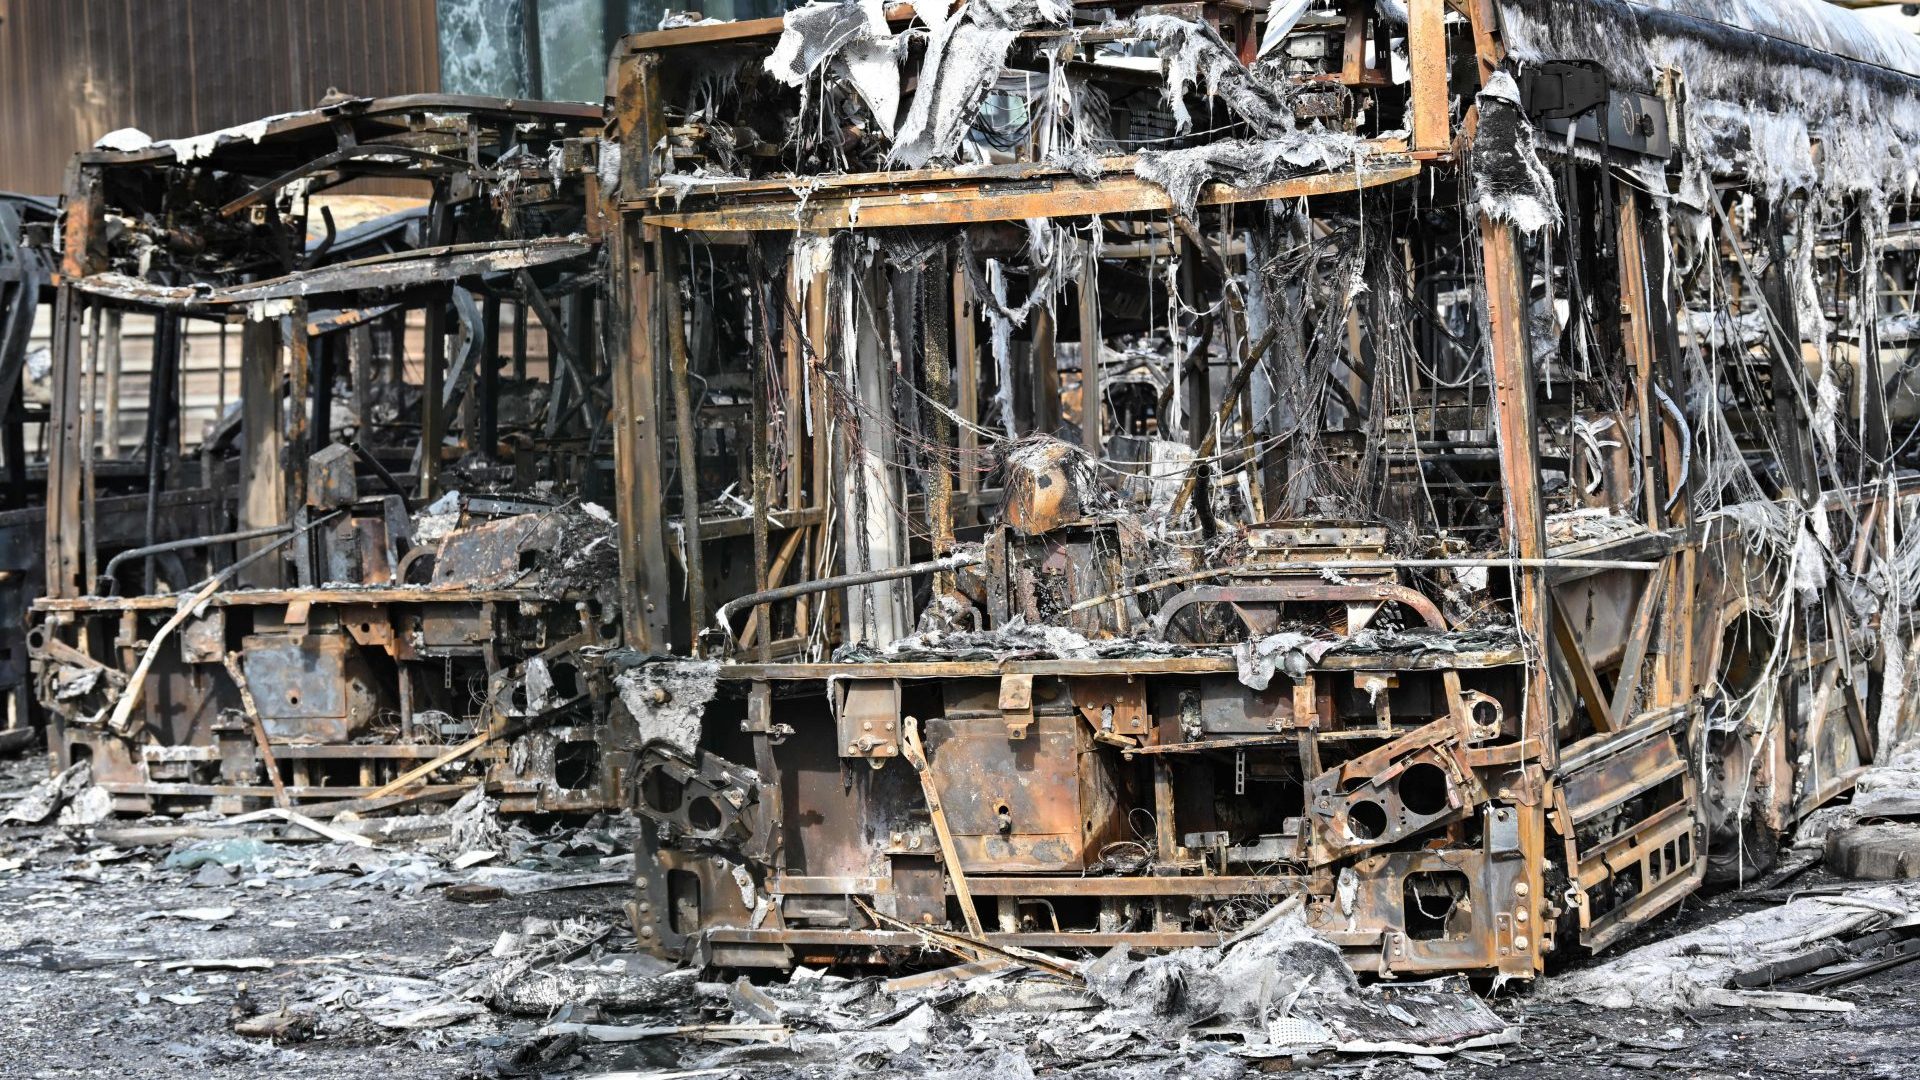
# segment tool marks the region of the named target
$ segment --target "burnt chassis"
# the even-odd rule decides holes
[[[1602,948],[1697,889],[1709,871],[1707,848],[1744,819],[1699,789],[1698,771],[1765,777],[1762,818],[1775,830],[1847,787],[1875,749],[1865,719],[1880,690],[1858,646],[1831,632],[1787,650],[1780,684],[1812,683],[1815,694],[1768,699],[1788,722],[1726,728],[1722,695],[1743,598],[1781,593],[1777,576],[1692,520],[1679,431],[1639,422],[1637,460],[1611,462],[1603,482],[1645,492],[1639,527],[1625,538],[1548,546],[1540,471],[1544,443],[1526,320],[1536,267],[1512,224],[1484,214],[1472,226],[1495,394],[1472,427],[1496,427],[1506,566],[1520,645],[1482,653],[1323,656],[1261,694],[1238,685],[1234,660],[1205,650],[1179,656],[989,662],[771,663],[763,623],[757,663],[726,662],[697,749],[647,748],[635,766],[636,807],[646,816],[632,926],[644,946],[725,966],[778,966],[954,945],[953,927],[984,943],[1053,949],[1210,944],[1282,895],[1303,895],[1311,923],[1376,972],[1475,971],[1532,977],[1556,947]],[[629,641],[658,652],[705,616],[697,585],[691,620],[655,600],[679,592],[660,553],[662,425],[647,424],[686,347],[657,321],[680,322],[671,238],[683,230],[735,245],[764,230],[811,233],[1165,210],[1164,194],[1111,167],[1097,182],[1030,160],[961,172],[932,169],[814,177],[801,197],[779,180],[655,188],[645,148],[698,141],[699,127],[673,128],[658,110],[686,57],[705,47],[751,56],[780,32],[766,21],[635,36],[616,59],[614,133],[627,141],[620,198],[634,376],[622,409],[636,429],[621,518],[635,529],[629,555]],[[1342,177],[1309,175],[1258,189],[1208,186],[1201,205],[1323,196],[1372,186],[1416,188],[1456,165],[1446,109],[1452,48],[1473,54],[1484,82],[1504,59],[1495,4],[1455,3],[1468,32],[1448,39],[1438,1],[1410,3],[1411,138]],[[1656,385],[1683,387],[1661,237],[1645,199],[1630,193],[1583,238],[1614,261],[1619,347],[1633,382],[1624,416],[1656,417]],[[1298,812],[1255,842],[1215,821],[1205,791],[1291,779]],[[936,555],[953,539],[945,517],[966,518],[999,495],[964,487],[937,480],[924,501]],[[1652,153],[1672,106],[1642,93],[1613,99],[1649,122],[1600,152]],[[1912,513],[1911,493],[1846,492],[1827,507],[1857,523]],[[1209,598],[1224,603],[1312,597],[1313,585],[1250,574]],[[974,353],[956,280],[957,407],[975,419]],[[1367,87],[1368,14],[1356,4],[1347,12],[1345,85]],[[1184,717],[1187,696],[1229,703],[1213,731]],[[811,318],[822,309],[814,282],[789,279],[786,295]],[[1098,414],[1100,364],[1083,364],[1082,417]],[[765,506],[754,521],[759,583],[768,584]],[[1868,529],[1840,541],[1888,555],[1893,539]],[[1114,842],[1151,841],[1153,853],[1118,865]],[[1246,25],[1208,8],[1245,57]],[[807,503],[788,503],[780,531],[809,526]],[[790,379],[807,348],[788,345]]]
[[[48,470],[47,596],[34,605],[28,643],[56,767],[86,759],[120,811],[245,810],[265,803],[368,810],[466,791],[430,766],[482,774],[510,810],[598,809],[615,801],[621,761],[605,722],[606,681],[575,665],[574,651],[618,636],[617,618],[603,584],[547,571],[563,539],[551,505],[519,496],[538,481],[564,484],[577,496],[600,472],[590,429],[600,354],[591,337],[596,241],[585,218],[598,108],[443,95],[347,100],[178,143],[81,153],[69,175],[55,326],[54,454]],[[189,317],[237,326],[241,410],[191,456],[177,453],[179,330],[158,338],[143,497],[103,499],[94,479],[121,464],[98,460],[94,437],[102,331],[117,333],[120,311],[152,312],[166,329]],[[369,179],[432,195],[423,207],[346,230],[304,200],[310,193]],[[444,491],[453,468],[496,494],[467,501],[445,541],[417,539],[412,511]],[[507,417],[505,401],[529,397],[529,336],[547,333],[546,417]],[[420,335],[423,384],[409,383],[407,341]],[[176,619],[181,597],[154,585],[209,587]],[[575,286],[548,296],[541,282],[569,276]],[[133,528],[105,527],[129,501]],[[353,428],[335,430],[344,403]],[[442,452],[456,438],[461,461]]]

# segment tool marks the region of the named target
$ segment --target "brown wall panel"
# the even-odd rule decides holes
[[[190,135],[314,105],[330,87],[361,97],[438,91],[435,0],[0,0],[0,190],[57,194],[68,158],[110,130],[135,126],[157,139]]]

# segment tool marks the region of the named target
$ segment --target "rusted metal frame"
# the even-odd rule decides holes
[[[936,779],[930,767],[920,737],[916,717],[902,717],[902,752],[918,776],[931,820],[938,838],[951,887],[958,901],[969,933],[977,937],[983,935],[983,927],[971,894],[958,849],[945,813]]]
[[[1884,265],[1869,228],[1866,207],[1857,204],[1848,227],[1850,247],[1855,257],[1865,268],[1859,277],[1858,309],[1861,313],[1860,352],[1863,373],[1862,400],[1863,448],[1873,467],[1868,480],[1877,480],[1890,467],[1891,439],[1883,370],[1880,365],[1877,310],[1878,292]]]
[[[1277,338],[1277,324],[1268,328],[1259,340],[1250,349],[1239,365],[1227,387],[1219,410],[1211,420],[1207,435],[1196,452],[1196,465],[1188,472],[1170,507],[1167,519],[1175,520],[1183,513],[1204,470],[1202,463],[1213,454],[1253,373],[1261,359]]]
[[[478,179],[491,179],[493,174],[491,170],[477,168],[468,161],[397,143],[368,143],[344,147],[282,174],[221,206],[215,213],[219,217],[232,217],[251,206],[261,203],[278,191],[294,181],[326,171],[341,163],[362,157],[406,157],[425,164],[442,166],[441,170],[425,173],[411,169],[405,170],[405,175],[441,175],[466,174]],[[321,185],[310,190],[323,190]]]
[[[384,798],[405,790],[438,769],[470,755],[501,734],[502,727],[497,719],[472,738],[445,751],[433,759],[403,773],[388,783],[364,793],[363,797],[371,800]]]
[[[1574,869],[1573,883],[1582,891],[1606,882],[1624,866],[1636,861],[1639,857],[1685,831],[1671,828],[1675,823],[1688,821],[1688,806],[1683,800],[1657,811],[1628,832],[1613,838],[1585,856]],[[1634,796],[1653,785],[1688,774],[1684,761],[1675,761],[1672,766],[1659,770],[1648,777],[1648,783],[1630,785]],[[1588,815],[1572,817],[1576,824],[1592,817]],[[1595,921],[1603,923],[1614,913],[1608,913]]]
[[[118,308],[108,308],[105,312],[105,329],[103,334],[104,356],[104,370],[100,376],[104,381],[104,391],[101,409],[101,425],[104,437],[101,443],[101,451],[110,458],[118,457],[121,410],[121,385],[123,369],[123,312]]]
[[[335,130],[337,120],[344,116],[354,123],[390,122],[398,131],[414,127],[407,118],[425,113],[458,114],[512,121],[576,121],[586,124],[600,123],[604,115],[598,104],[540,101],[463,94],[417,93],[341,102],[268,118],[256,136],[252,131],[223,133],[204,158],[218,165],[226,148],[242,142],[255,145],[278,143],[283,135]],[[84,150],[76,158],[81,167],[108,165],[164,165],[178,162],[173,144],[163,140],[135,151]]]
[[[412,789],[400,795],[371,798],[368,793],[377,789],[364,785],[318,785],[294,783],[285,787],[290,802],[302,803],[312,799],[329,800],[319,805],[309,803],[300,808],[309,815],[324,812],[330,817],[350,810],[363,813],[416,801],[462,793],[473,788],[473,782],[462,785],[430,785]],[[113,794],[157,796],[212,797],[235,796],[274,799],[278,792],[269,784],[210,784],[158,781],[124,783],[104,782],[100,785]]]
[[[1073,897],[1179,897],[1265,895],[1276,897],[1308,887],[1315,879],[1297,875],[1247,876],[1159,876],[1095,877],[1065,876],[1049,877],[976,874],[967,879],[974,896],[1050,898]],[[864,877],[821,877],[782,875],[767,882],[767,891],[784,896],[886,895],[892,889],[891,879]]]
[[[1450,5],[1468,19],[1474,40],[1476,58],[1478,62],[1480,82],[1484,85],[1494,74],[1506,56],[1500,20],[1495,0],[1446,0]]]
[[[893,566],[829,577],[804,580],[791,585],[764,589],[742,596],[735,597],[722,604],[715,613],[714,623],[724,631],[730,632],[731,616],[743,608],[756,608],[782,601],[820,593],[897,581],[917,576],[940,573],[979,563],[982,557],[976,552],[966,552],[939,559],[901,566]],[[763,657],[760,664],[767,665],[767,660]]]
[[[147,481],[144,541],[151,546],[159,540],[159,502],[167,484],[168,460],[178,455],[176,432],[179,401],[179,360],[182,349],[180,317],[176,313],[160,312],[155,314],[149,380],[149,404],[147,410],[145,444]],[[143,568],[144,590],[152,593],[157,586],[156,564],[149,558]],[[89,460],[87,471],[91,475],[94,449],[89,438],[85,452]],[[90,399],[85,407],[90,416],[96,406]],[[303,313],[304,304],[295,309]]]
[[[585,373],[564,325],[527,269],[523,268],[516,274],[516,281],[527,304],[547,333],[551,356],[558,356],[567,375],[577,387],[579,412],[590,430],[594,424],[592,400],[595,384]],[[663,309],[663,314],[670,314],[678,305],[670,298],[666,303],[672,307]],[[673,275],[669,273],[663,276],[671,283]],[[669,289],[677,290],[677,284],[669,284]],[[671,333],[671,321],[667,329]]]
[[[1631,718],[1628,713],[1635,695],[1642,684],[1641,672],[1651,639],[1658,611],[1673,600],[1669,591],[1676,560],[1666,563],[1646,581],[1639,601],[1607,711],[1611,721],[1610,730],[1626,727]],[[1659,694],[1657,690],[1652,697],[1657,705]]]
[[[1445,631],[1449,628],[1444,616],[1432,600],[1410,587],[1388,583],[1334,585],[1321,580],[1269,584],[1198,587],[1184,591],[1166,601],[1154,619],[1162,639],[1174,616],[1186,607],[1201,603],[1350,602],[1382,601],[1400,603],[1412,609],[1433,629]]]
[[[1517,229],[1481,214],[1479,224],[1484,267],[1484,287],[1491,353],[1491,370],[1504,490],[1505,521],[1510,553],[1521,559],[1542,559],[1547,555],[1537,447],[1540,435],[1535,402],[1534,374],[1526,319],[1528,290]],[[1540,649],[1548,648],[1551,600],[1543,569],[1513,569],[1517,627]],[[1527,664],[1522,736],[1539,731],[1551,765],[1557,751],[1545,663]]]
[[[756,771],[759,775],[766,815],[764,824],[768,837],[766,862],[776,873],[784,874],[787,868],[785,823],[784,776],[774,752],[777,737],[772,716],[772,688],[769,682],[762,680],[751,683],[748,697],[745,730],[753,739]]]
[[[843,196],[758,201],[719,209],[646,213],[647,224],[686,230],[816,232],[923,225],[979,223],[1036,218],[1101,216],[1176,209],[1164,188],[1129,175],[1115,175],[1091,182],[1070,175],[1043,182],[1051,190],[1035,192],[1033,182],[1014,185],[1015,191],[994,191],[992,186],[978,183],[925,192],[851,192]],[[1420,175],[1421,164],[1408,160],[1383,159],[1381,163],[1361,165],[1351,172],[1318,173],[1242,189],[1210,182],[1196,201],[1203,206],[1288,199],[1343,193],[1402,181]]]
[[[96,515],[97,483],[96,464],[99,450],[96,444],[95,420],[98,406],[98,381],[96,370],[99,363],[103,309],[95,308],[89,321],[90,331],[83,359],[80,398],[81,403],[82,505],[88,509],[82,520],[85,581],[95,581],[98,563],[98,545]],[[153,531],[151,521],[147,531]]]
[[[334,295],[387,295],[397,291],[435,287],[460,278],[569,261],[593,254],[599,247],[598,241],[577,237],[550,237],[528,240],[442,245],[374,256],[360,260],[338,263],[243,285],[218,288],[155,285],[109,272],[75,280],[73,286],[93,296],[118,302],[201,313],[216,313],[258,301]]]
[[[955,263],[952,270],[950,286],[955,367],[955,410],[962,420],[957,433],[958,490],[971,493],[979,487],[980,479],[976,471],[979,448],[978,434],[974,427],[979,423],[979,380],[976,312],[964,268]]]
[[[950,322],[953,311],[953,276],[944,250],[920,271],[920,293],[922,301],[922,358],[925,393],[931,403],[923,407],[923,415],[935,447],[928,456],[929,470],[925,500],[932,554],[937,558],[950,553],[955,543],[952,498],[954,484],[952,469],[947,459],[953,448],[953,426],[944,410],[950,407],[953,391]],[[952,572],[942,572],[934,577],[933,590],[935,597],[952,592],[956,583]]]
[[[15,282],[17,299],[10,308],[6,322],[0,325],[0,365],[4,366],[6,384],[0,386],[0,400],[5,400],[4,415],[0,417],[0,448],[5,454],[6,505],[23,506],[28,502],[28,464],[24,433],[26,421],[23,396],[19,391],[25,356],[39,305],[37,299],[45,281],[29,260],[22,268],[24,272]]]
[[[482,305],[482,332],[478,355],[478,397],[476,447],[490,460],[498,458],[498,426],[501,299],[496,295],[486,295]],[[349,339],[349,353],[353,351],[355,339]],[[355,380],[356,394],[360,385],[357,376]]]
[[[508,604],[555,599],[552,593],[542,589],[507,588],[501,589],[473,589],[458,583],[438,587],[254,588],[218,593],[207,600],[208,607],[262,607],[293,604],[358,606],[371,605],[434,605],[488,603]],[[178,606],[178,598],[170,593],[128,596],[45,598],[34,601],[34,611],[95,614],[146,611],[170,612]],[[562,594],[562,599],[572,599],[571,594]]]
[[[751,353],[750,408],[751,439],[750,443],[753,514],[752,537],[754,578],[757,592],[767,591],[770,572],[769,547],[769,504],[773,497],[771,470],[771,440],[768,428],[771,355],[769,350],[756,349]],[[771,660],[771,627],[758,641],[758,656],[763,663]],[[757,273],[752,284],[757,301],[762,295],[763,282]],[[770,340],[765,333],[759,335],[763,343],[770,345]],[[695,624],[692,631],[697,637],[701,624]],[[765,317],[764,304],[760,314]],[[771,621],[770,609],[766,618]]]
[[[1449,119],[1449,61],[1445,20],[1445,0],[1408,0],[1407,42],[1412,122],[1411,150],[1417,157],[1438,156],[1449,152],[1452,140]]]
[[[623,221],[613,253],[616,280],[622,283],[624,304],[618,305],[627,335],[627,358],[614,368],[617,501],[622,567],[620,586],[626,645],[642,651],[663,651],[671,646],[667,600],[671,596],[664,524],[661,432],[656,409],[658,320],[656,304],[657,274],[651,264],[656,245],[639,236],[642,227],[636,220]]]
[[[1757,274],[1747,254],[1745,232],[1735,224],[1718,197],[1709,200],[1740,269],[1742,280],[1755,288],[1768,315],[1768,353],[1772,392],[1768,403],[1773,413],[1776,444],[1781,451],[1782,465],[1793,486],[1792,497],[1804,506],[1812,508],[1820,497],[1818,471],[1805,428],[1815,411],[1802,380],[1802,359],[1798,351],[1801,339],[1797,312],[1786,271],[1788,264],[1777,204],[1763,204],[1766,213],[1761,222],[1768,263]],[[1781,387],[1787,387],[1792,393],[1781,394]]]
[[[927,679],[998,677],[1005,674],[1059,675],[1181,675],[1237,672],[1234,658],[1222,652],[1153,658],[1112,658],[1095,660],[951,661],[869,663],[724,663],[719,677],[727,681],[761,679],[785,682],[823,682],[831,678],[873,679],[878,678]],[[1325,655],[1312,669],[1327,672],[1375,671],[1386,672],[1487,669],[1519,665],[1527,658],[1516,648],[1437,655],[1430,653],[1405,654]]]
[[[1572,674],[1575,692],[1596,732],[1611,732],[1617,728],[1609,707],[1610,698],[1605,693],[1594,669],[1558,601],[1550,598],[1553,639]]]
[[[290,526],[291,519],[286,516],[285,476],[281,463],[283,393],[278,320],[250,320],[242,325],[239,396],[244,454],[240,462],[239,523],[243,529]],[[252,587],[271,587],[283,583],[278,563],[251,570],[242,580]],[[239,554],[259,550],[257,545],[239,550]]]
[[[1173,778],[1173,762],[1164,758],[1155,758],[1152,762],[1152,779],[1154,806],[1155,870],[1157,874],[1166,875],[1176,872],[1176,867],[1181,854],[1177,826],[1177,801]],[[1156,930],[1167,930],[1174,924],[1176,918],[1164,903],[1155,905],[1154,924]]]
[[[1220,945],[1221,935],[1218,931],[1156,931],[1140,932],[987,933],[980,936],[983,944],[1034,949],[1102,949],[1119,945],[1147,949],[1212,948]],[[704,940],[719,944],[760,944],[831,948],[860,947],[921,948],[927,944],[922,932],[870,930],[756,930],[715,928],[704,932]]]
[[[619,49],[628,53],[645,51],[666,50],[723,43],[742,43],[765,38],[768,45],[783,33],[785,25],[782,16],[734,21],[708,21],[686,26],[628,34],[621,39]],[[889,25],[904,25],[913,19],[915,10],[910,4],[893,4],[883,8],[883,14]]]
[[[237,689],[265,770],[274,790],[275,803],[282,807],[291,806],[290,800],[251,688],[239,661],[234,653],[228,652],[222,658],[225,669]]]
[[[1317,778],[1325,772],[1318,739],[1321,728],[1317,681],[1311,672],[1294,680],[1292,687],[1292,722],[1298,733],[1300,767],[1303,778]],[[1408,735],[1387,745],[1393,747],[1404,745],[1420,736]],[[1363,755],[1355,763],[1367,761],[1368,755]],[[1438,729],[1438,724],[1428,726]]]
[[[808,421],[803,414],[808,395],[806,366],[802,340],[792,324],[800,318],[801,305],[790,260],[779,272],[763,274],[765,294],[780,297],[777,317],[763,315],[763,334],[770,336],[778,325],[780,332],[777,358],[781,366],[781,380],[785,395],[785,406],[782,416],[785,440],[784,447],[787,463],[784,507],[790,512],[808,506],[809,480],[806,458]],[[767,348],[774,347],[769,339]]]
[[[48,424],[48,478],[46,516],[46,592],[51,597],[69,597],[84,594],[82,551],[84,521],[93,508],[82,506],[82,473],[81,404],[78,384],[81,325],[87,302],[73,286],[62,284],[56,294],[52,347],[52,395]]]
[[[1649,529],[1658,532],[1665,528],[1665,488],[1660,482],[1656,441],[1664,425],[1654,399],[1656,365],[1646,273],[1646,263],[1639,193],[1629,188],[1617,203],[1619,275],[1621,286],[1622,339],[1634,373],[1634,403],[1639,416],[1642,507],[1643,518]]]
[[[1080,271],[1077,282],[1081,373],[1079,400],[1083,448],[1096,460],[1104,456],[1102,375],[1100,367],[1103,348],[1100,321],[1098,240],[1080,245]]]
[[[688,351],[681,284],[686,270],[679,253],[680,238],[663,234],[657,249],[661,268],[661,307],[666,333],[666,360],[671,373],[681,502],[681,546],[686,577],[692,652],[697,646],[698,631],[704,626],[707,608],[704,563],[704,541],[701,533],[698,455],[695,428],[695,408],[691,387],[691,357]],[[762,503],[757,492],[754,497],[756,511]]]
[[[281,440],[278,448],[281,456],[282,490],[286,503],[283,520],[299,525],[304,524],[306,517],[308,485],[307,462],[310,456],[308,403],[312,388],[312,344],[306,328],[306,301],[296,298],[287,317],[288,331],[284,340],[289,354],[286,374],[287,404],[281,415]],[[309,587],[315,585],[313,554],[314,546],[310,534],[303,532],[294,541],[293,561],[296,567],[298,586]],[[433,397],[437,392],[430,365],[428,397]]]
[[[435,290],[426,306],[425,315],[423,375],[419,440],[417,452],[418,497],[429,500],[436,495],[441,456],[436,433],[444,429],[443,381],[446,352],[445,312],[449,299],[444,290]],[[449,203],[449,184],[437,181],[434,187],[428,227],[430,243],[441,244],[449,240],[454,226]],[[304,398],[295,398],[295,412]]]
[[[1346,21],[1344,29],[1340,81],[1345,86],[1362,86],[1368,84],[1367,76],[1369,69],[1366,53],[1367,27],[1371,5],[1364,0],[1345,0],[1342,6],[1342,14]]]
[[[621,211],[621,192],[651,187],[653,162],[649,148],[665,135],[664,118],[655,106],[660,94],[659,54],[624,55],[609,67],[607,97],[610,103],[605,138],[624,147],[617,183],[603,186],[598,212],[617,226],[607,229],[607,278],[611,292],[609,340],[624,344],[626,358],[609,357],[613,396],[616,514],[620,564],[619,591],[625,646],[647,653],[670,648],[670,624],[664,600],[670,593],[662,503],[662,436],[655,411],[658,347],[653,231]],[[515,345],[516,377],[523,377],[525,307],[516,316]]]
[[[1031,430],[1057,436],[1063,425],[1063,399],[1057,355],[1057,329],[1055,315],[1051,305],[1036,306],[1029,316],[1029,405],[1026,418]],[[1019,417],[1010,418],[1008,434],[1013,437],[1020,433]]]
[[[1695,858],[1687,872],[1672,874],[1621,906],[1593,920],[1588,930],[1582,937],[1582,944],[1594,951],[1604,949],[1660,912],[1664,911],[1698,888],[1704,879],[1707,861],[1697,841],[1694,845]],[[1633,837],[1637,842],[1617,853],[1610,853],[1609,860],[1644,862],[1646,855],[1661,850],[1668,843],[1694,833],[1695,823],[1682,816],[1666,823],[1663,832],[1649,834],[1637,833]]]
[[[1705,482],[1697,469],[1674,483],[1673,506],[1666,510],[1669,532],[1688,538],[1672,552],[1666,584],[1664,632],[1655,659],[1655,684],[1651,703],[1664,708],[1691,701],[1696,694],[1692,619],[1680,615],[1694,612],[1699,584],[1700,541],[1694,519],[1694,494]],[[1648,289],[1649,321],[1657,330],[1668,382],[1677,401],[1691,399],[1690,375],[1682,359],[1675,313],[1685,309],[1678,280],[1669,267],[1670,255],[1659,220],[1649,221],[1646,231],[1653,241],[1645,245],[1646,278],[1649,283],[1663,283],[1664,287]],[[1677,434],[1667,439],[1669,457],[1680,453]]]
[[[805,341],[812,357],[809,376],[813,406],[812,428],[813,460],[813,501],[824,507],[830,507],[839,483],[832,472],[836,450],[834,434],[835,422],[830,408],[825,361],[830,349],[829,289],[830,273],[823,268],[808,285],[805,327]],[[830,574],[834,568],[832,533],[827,520],[815,529],[809,577]],[[824,595],[820,601],[827,631],[823,636],[832,640],[836,625],[844,625],[846,595],[836,592]],[[809,611],[809,628],[802,630],[803,636],[809,636],[814,614]],[[840,552],[837,563],[847,566],[845,552]]]

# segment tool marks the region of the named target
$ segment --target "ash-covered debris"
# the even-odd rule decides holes
[[[1170,654],[1175,648],[1164,643],[1132,638],[1093,640],[1070,628],[1051,624],[1030,624],[1017,615],[999,628],[991,630],[924,631],[881,645],[856,644],[843,647],[835,653],[835,661],[848,663],[936,661],[973,661],[1015,659],[1089,659]]]
[[[1170,15],[1148,13],[1132,20],[1134,33],[1155,44],[1165,80],[1164,95],[1179,133],[1191,130],[1193,119],[1186,100],[1191,89],[1202,89],[1254,128],[1261,137],[1274,137],[1292,133],[1295,121],[1286,101],[1297,90],[1283,79],[1270,82],[1243,64],[1211,24]]]
[[[1256,187],[1292,176],[1354,167],[1363,144],[1356,136],[1342,132],[1291,129],[1266,139],[1220,140],[1181,150],[1147,150],[1137,154],[1134,169],[1137,176],[1164,188],[1178,210],[1189,216],[1194,214],[1202,188],[1209,182],[1221,182],[1237,187]]]
[[[1834,944],[1892,928],[1907,933],[1920,918],[1920,884],[1849,889],[1812,895],[1730,917],[1703,928],[1647,944],[1596,966],[1546,980],[1540,991],[1547,1000],[1574,1001],[1610,1009],[1640,1008],[1672,1012],[1709,1006],[1756,1006],[1847,1013],[1855,1003],[1772,989],[1776,980],[1781,983],[1847,957],[1824,951]],[[1793,965],[1806,956],[1818,961],[1810,965]]]
[[[1070,521],[1121,510],[1115,494],[1100,483],[1092,458],[1085,449],[1044,434],[1027,436],[1009,448],[1004,462],[1005,478],[1004,516],[1009,523],[1029,534],[1041,534]]]
[[[891,143],[888,160],[912,169],[953,157],[976,118],[984,97],[1005,66],[1009,51],[1022,30],[1065,22],[1069,7],[1054,0],[994,0],[953,9],[944,3],[919,5],[915,10],[925,24],[924,47],[912,95],[902,116],[902,64],[907,58],[909,37],[891,33],[880,0],[846,0],[832,4],[814,3],[786,12],[783,36],[763,64],[776,80],[803,90],[803,113],[813,98],[811,84],[824,69],[853,86],[869,112],[875,135]]]
[[[31,824],[51,823],[63,826],[91,826],[112,814],[111,796],[104,789],[93,783],[91,762],[81,761],[34,785],[0,815],[0,824],[12,823]]]

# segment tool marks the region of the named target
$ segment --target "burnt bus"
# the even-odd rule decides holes
[[[1824,4],[1493,0],[1148,6],[1014,0],[906,7],[850,0],[754,21],[695,23],[624,38],[611,66],[602,195],[623,364],[614,373],[627,668],[617,679],[639,745],[627,786],[643,819],[631,927],[645,947],[729,968],[888,959],[955,937],[1042,951],[1210,944],[1291,896],[1363,972],[1536,975],[1552,953],[1604,947],[1704,885],[1766,873],[1784,830],[1912,733],[1914,543],[1911,169],[1920,131],[1920,44]]]
[[[613,771],[601,769],[605,703],[574,654],[617,643],[610,513],[613,467],[599,326],[601,245],[591,208],[601,107],[434,94],[368,98],[333,95],[318,107],[159,143],[125,131],[78,155],[67,174],[49,338],[48,458],[42,531],[45,589],[23,625],[53,768],[85,767],[121,813],[241,812],[272,803],[322,815],[454,799],[480,778],[508,810],[591,810],[612,804]]]

